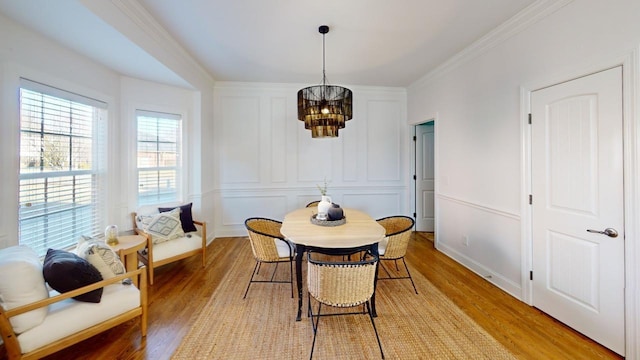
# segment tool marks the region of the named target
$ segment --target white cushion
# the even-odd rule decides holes
[[[192,250],[201,249],[202,247],[202,237],[195,232],[192,232],[187,234],[183,237],[153,245],[153,261],[160,261]]]
[[[45,345],[112,318],[125,312],[140,306],[140,298],[139,291],[134,285],[115,284],[104,287],[101,303],[90,303],[67,299],[50,305],[48,314],[42,323],[17,336],[23,353],[35,350]],[[51,296],[57,295],[56,291],[52,291]]]
[[[293,256],[294,252],[293,248],[286,240],[284,241],[278,239],[274,239],[274,240],[277,250],[279,257],[286,257]]]
[[[380,256],[383,256],[385,253],[386,247],[388,243],[388,237],[383,238],[378,244],[378,251]]]
[[[40,300],[45,299],[49,296],[43,275],[42,264],[39,257],[31,248],[24,246],[13,246],[0,250],[0,306],[7,310]],[[47,308],[33,310],[10,319],[13,328],[16,333],[21,333],[41,323],[47,314]]]
[[[176,208],[168,212],[165,212],[155,215],[147,227],[142,229],[147,233],[151,235],[153,243],[156,244],[183,237],[185,236],[180,220],[180,208]]]

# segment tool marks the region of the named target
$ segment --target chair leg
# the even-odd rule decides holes
[[[383,262],[381,261],[379,261],[380,267],[384,270],[387,275],[387,278],[392,278],[391,274],[389,272],[386,268]]]
[[[249,290],[249,288],[253,280],[254,276],[259,270],[259,268],[260,262],[256,261],[256,264],[253,271],[249,282],[244,295],[243,298],[244,299],[245,299]]]
[[[148,267],[149,279],[149,284],[152,285],[153,285],[154,281],[154,270],[153,265],[152,265]]]
[[[275,273],[276,274],[279,263],[275,263],[275,267],[270,280],[272,283],[275,277]]]
[[[310,318],[312,326],[313,333],[314,335],[312,343],[312,347],[309,360],[310,359],[311,360],[313,356],[315,345],[317,335],[317,331],[319,322],[321,315],[321,309],[322,303],[319,303],[318,307],[318,311],[317,315],[314,315],[312,310],[311,303],[311,297],[309,294],[308,305],[308,313],[310,314]],[[314,321],[314,317],[316,318],[315,323]]]
[[[374,319],[371,312],[371,308],[369,302],[367,302],[366,305],[367,311],[371,321],[376,336],[377,342],[378,343],[381,355],[381,358],[384,359],[384,355],[379,336],[377,329],[375,325]]]
[[[411,282],[415,293],[418,294],[417,289],[411,275],[405,260],[406,259],[402,258],[400,259],[402,260],[407,273],[407,277],[395,277],[391,276],[391,275],[388,269],[387,270],[382,260],[379,262],[380,266],[385,272],[388,276],[383,278],[379,277],[378,280],[399,279],[406,279],[408,278]],[[393,259],[396,265],[396,270],[398,271],[397,259]]]
[[[402,258],[402,260],[404,264],[406,270],[409,278],[411,282],[413,287],[416,294],[418,294],[417,290],[411,275],[409,271],[408,267],[404,258]]]

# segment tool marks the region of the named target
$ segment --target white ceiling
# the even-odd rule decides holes
[[[320,1],[296,0],[136,0],[216,80],[229,81],[294,83],[319,83],[322,79],[322,36],[318,31],[318,25],[328,24],[332,30],[326,35],[326,71],[329,84],[339,84],[406,87],[535,1],[531,0],[327,0]],[[105,17],[86,8],[81,0],[0,0],[0,12],[34,30],[125,75],[182,86],[187,83],[165,66],[161,59],[154,59],[139,46],[116,30],[117,26],[107,23]]]

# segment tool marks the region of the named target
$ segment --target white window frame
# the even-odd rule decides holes
[[[105,173],[104,171],[106,139],[107,103],[26,79],[20,79],[20,124],[19,124],[20,141],[19,152],[21,161],[18,185],[19,203],[19,243],[33,248],[39,255],[45,255],[48,248],[64,249],[75,246],[80,236],[96,236],[102,232],[106,194]],[[42,158],[47,157],[46,144],[54,139],[67,141],[69,146],[68,154],[58,154],[64,166],[45,166]],[[33,119],[34,112],[28,112],[29,104],[28,96],[39,96],[40,100],[34,100],[32,104],[42,109],[39,120],[43,125],[41,129],[27,128],[27,116]],[[70,124],[90,127],[87,134],[71,127],[70,129],[56,128],[54,130],[45,130],[51,124]],[[76,166],[76,162],[82,162],[83,156],[73,156],[81,150],[86,148],[87,142],[90,148],[90,165]],[[23,158],[39,158],[38,166],[23,166]],[[74,148],[76,140],[85,141],[85,148]],[[30,135],[40,136],[40,140],[33,137],[27,145],[26,140]],[[82,114],[74,112],[76,109],[89,110]],[[45,105],[54,107],[50,112],[43,111],[48,108]],[[37,149],[39,142],[41,149],[34,152],[33,149]],[[70,107],[67,113],[64,106]],[[88,122],[84,117],[89,114]],[[64,120],[67,115],[70,120]]]
[[[183,198],[183,183],[184,150],[183,146],[184,118],[180,113],[175,113],[160,111],[135,109],[135,157],[134,161],[135,167],[136,184],[135,195],[137,207],[157,204],[176,203],[181,202]],[[154,139],[141,140],[140,125],[141,118],[153,121],[163,120],[168,123],[163,124],[164,130],[168,126],[175,126],[172,139],[161,139],[159,135]],[[153,148],[157,156],[151,157],[152,163],[142,164],[141,149],[145,144]],[[153,172],[157,180],[154,192],[141,197],[141,191],[145,186],[149,189],[153,179],[149,177]],[[174,156],[175,164],[161,164],[161,153],[166,153],[170,157]],[[162,145],[170,148],[174,147],[174,152],[160,149]],[[163,128],[155,127],[155,133],[162,132]],[[167,178],[166,174],[174,172],[173,178]],[[174,120],[175,125],[167,125]],[[145,172],[148,176],[140,176]],[[163,181],[167,186],[162,186]],[[164,172],[165,176],[160,174]]]

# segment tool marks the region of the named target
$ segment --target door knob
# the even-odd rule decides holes
[[[588,229],[587,228],[587,232],[596,233],[606,235],[610,237],[615,238],[618,236],[618,232],[615,229],[611,228],[607,228],[603,231]]]

